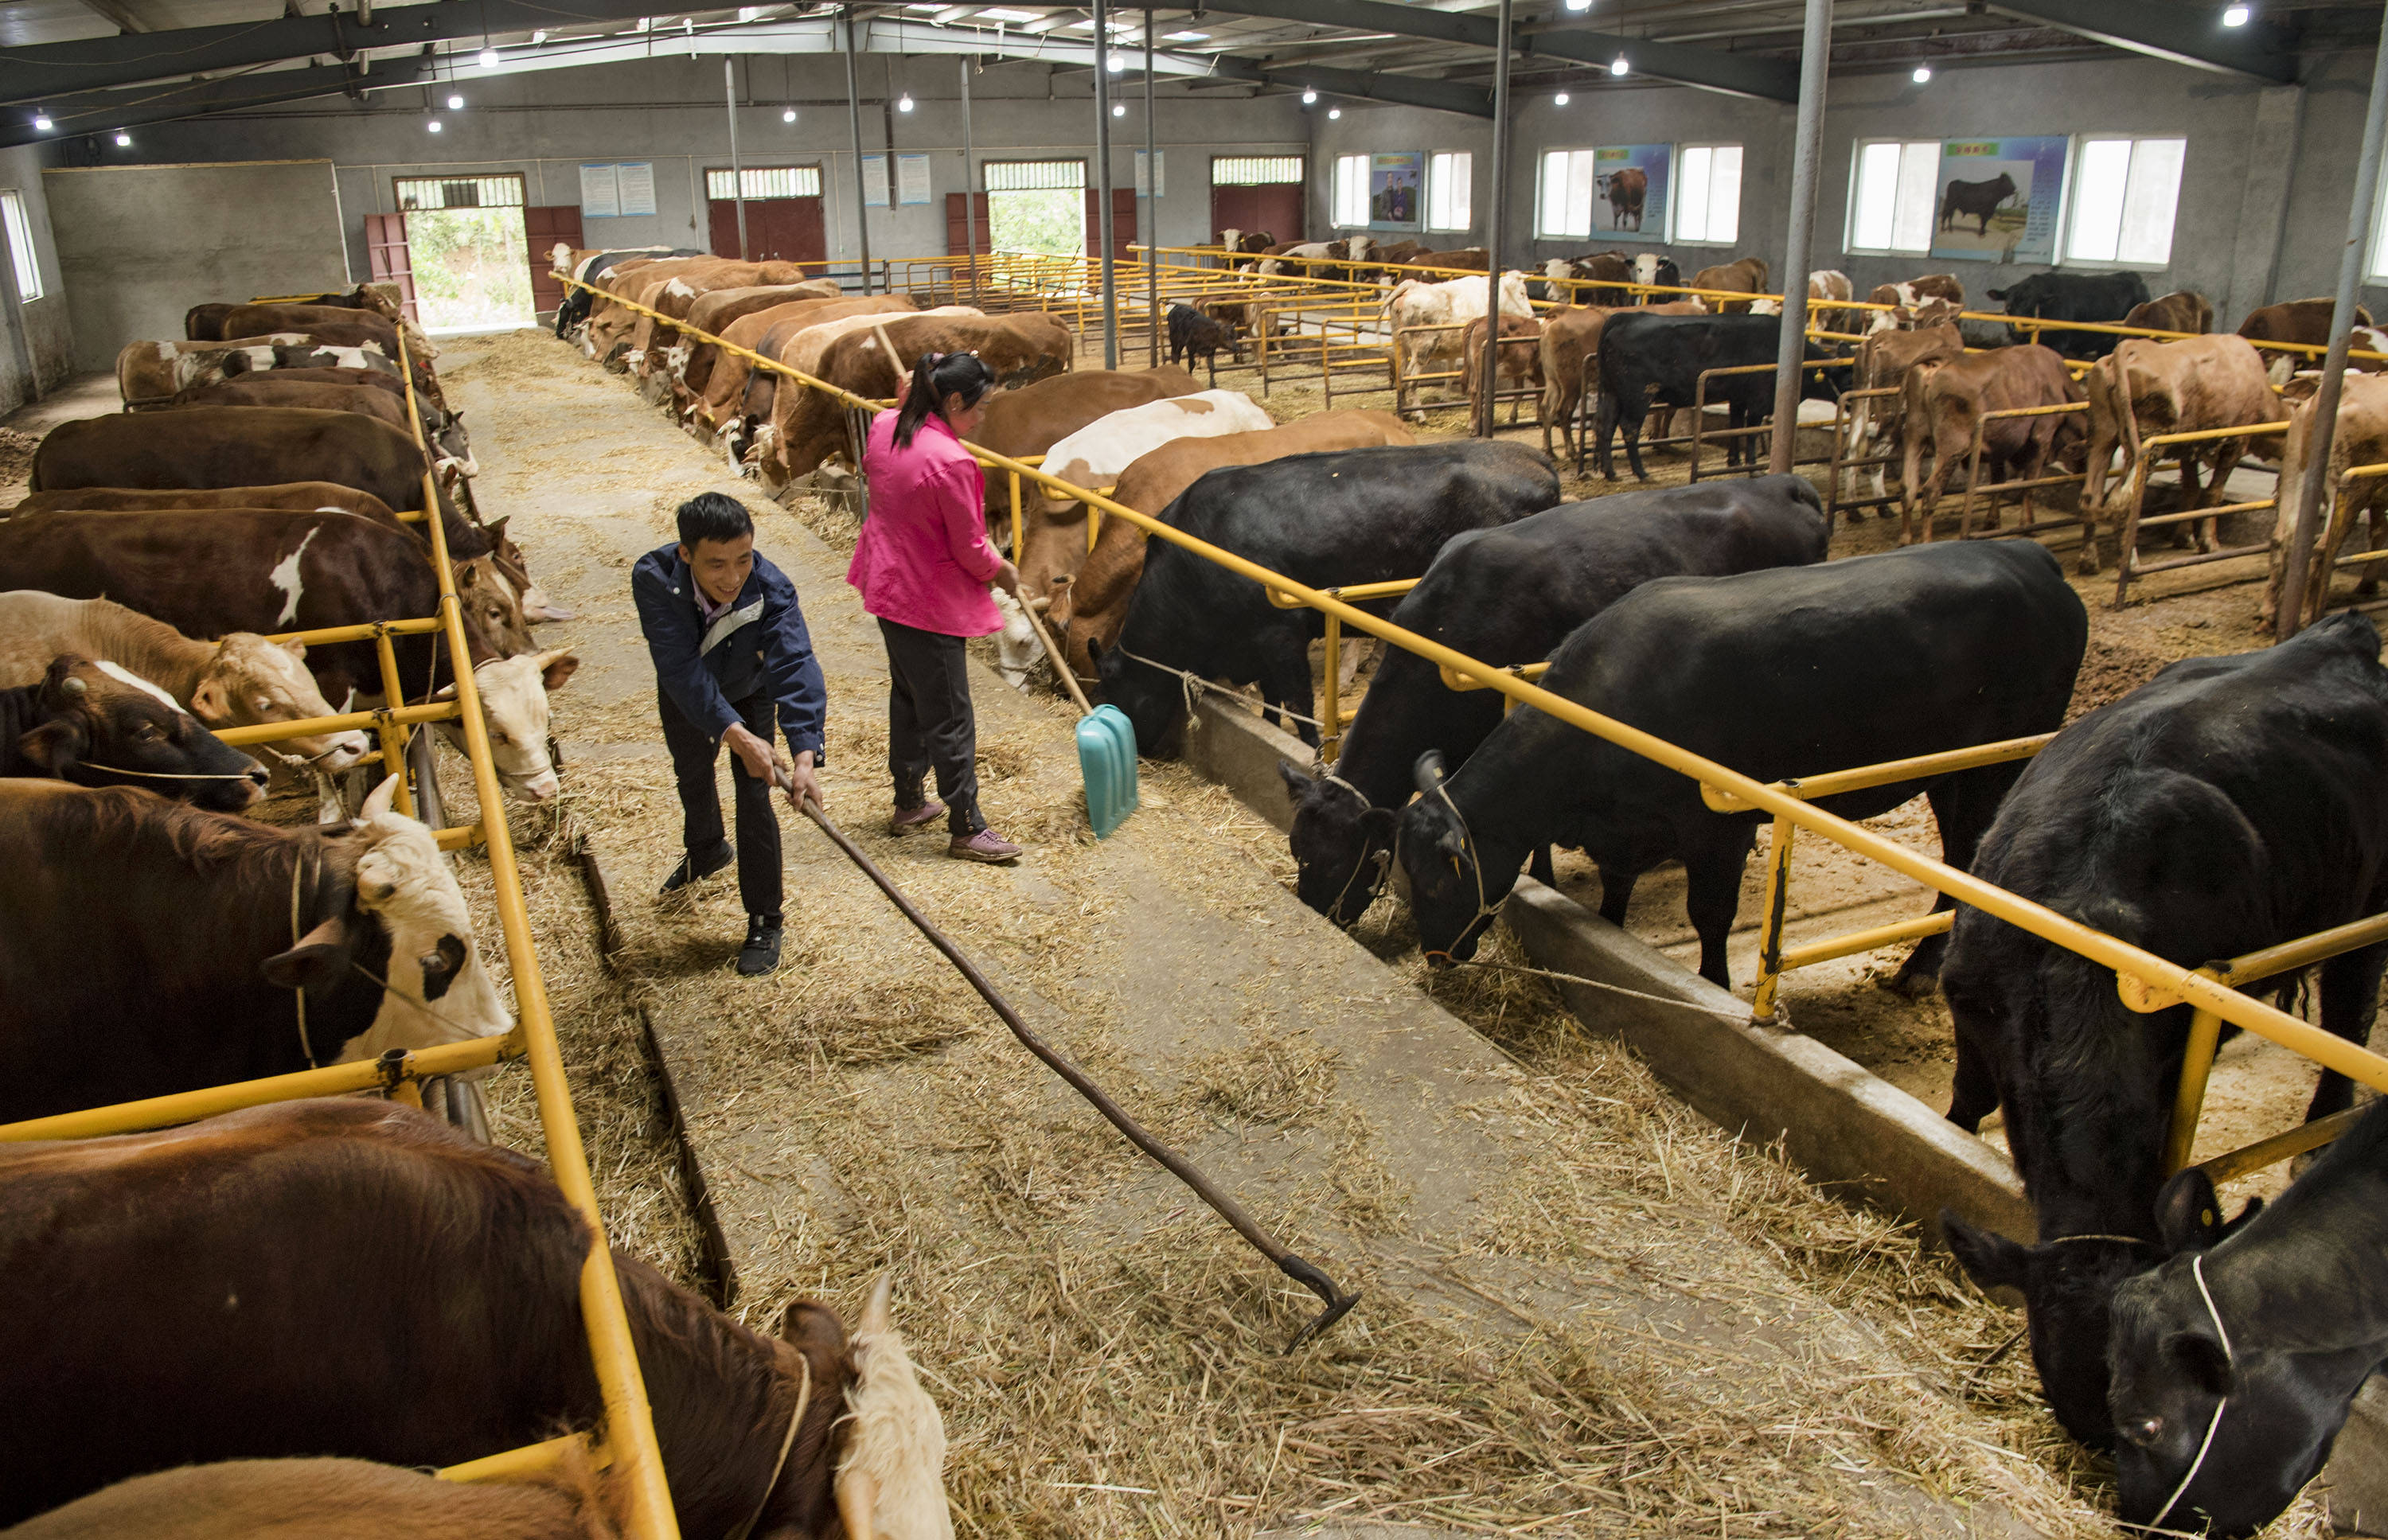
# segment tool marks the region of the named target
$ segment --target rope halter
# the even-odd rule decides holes
[[[2218,1400],[2196,1455],[2185,1473],[2148,1528],[2161,1531],[2177,1505],[2197,1477],[2212,1447],[2229,1398],[2227,1394]],[[2204,1251],[2192,1256],[2191,1273],[2224,1353],[2226,1366],[2235,1367],[2235,1354],[2203,1271]]]

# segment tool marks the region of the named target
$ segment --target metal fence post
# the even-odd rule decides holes
[[[732,184],[740,261],[751,259],[743,196],[743,175],[736,127],[737,99],[734,56],[724,56],[724,71]]]
[[[862,294],[867,297],[872,293],[867,221],[867,196],[863,185],[863,163],[856,65],[856,35],[852,5],[847,5],[841,12],[845,32],[844,62],[848,96],[850,138],[855,171],[855,209],[859,257],[858,266]]]
[[[1118,350],[1111,148],[1109,65],[1111,50],[1109,24],[1110,6],[1107,0],[1094,0],[1092,12],[1095,42],[1094,95],[1096,116],[1096,156],[1099,191],[1098,233],[1099,246],[1100,297],[1103,310],[1103,350],[1105,370],[1118,369]]]
[[[1832,0],[1806,0],[1790,215],[1782,275],[1783,298],[1769,469],[1772,473],[1789,473],[1796,456],[1801,368],[1806,342],[1809,288],[1823,111],[1824,107],[1831,39]]]
[[[1500,349],[1500,292],[1506,223],[1506,165],[1509,138],[1511,42],[1513,0],[1501,0],[1497,27],[1494,88],[1491,206],[1488,223],[1486,338],[1480,402],[1474,403],[1472,431],[1477,437],[1492,437]],[[1426,189],[1419,187],[1417,196],[1423,200]]]
[[[972,113],[971,77],[973,56],[965,56],[959,58],[960,102],[965,159],[964,220],[965,238],[970,265],[972,293],[974,300],[979,294],[978,250],[975,241],[976,214],[980,196],[975,159]]]

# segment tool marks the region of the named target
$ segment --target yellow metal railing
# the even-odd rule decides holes
[[[615,1467],[623,1487],[623,1530],[637,1540],[675,1540],[679,1534],[648,1403],[573,1107],[522,889],[441,520],[426,519],[439,596],[438,617],[360,625],[296,635],[315,641],[375,640],[390,703],[377,710],[225,730],[224,740],[242,745],[370,726],[381,734],[384,766],[400,774],[399,806],[412,808],[402,772],[406,727],[451,719],[462,730],[482,815],[474,827],[441,832],[444,847],[471,840],[484,844],[515,993],[517,1025],[510,1034],[410,1051],[393,1050],[378,1058],[0,1126],[0,1141],[92,1137],[172,1125],[272,1102],[377,1090],[418,1107],[420,1080],[527,1057],[551,1169],[562,1192],[589,1222],[593,1239],[578,1290],[605,1418],[598,1461]],[[453,661],[454,700],[420,706],[403,705],[390,637],[437,632]],[[540,1468],[559,1457],[569,1437],[495,1455],[444,1472],[458,1480],[489,1479]],[[400,336],[399,361],[417,448],[423,453],[425,509],[438,508],[433,458],[425,443],[405,340]]]
[[[1706,799],[1732,798],[1737,806],[1772,815],[1785,852],[1793,827],[1819,835],[1859,855],[2115,972],[2122,998],[2190,1004],[2376,1090],[2388,1091],[2388,1059],[2232,988],[2210,971],[2189,969],[1812,805],[1813,787],[1886,769],[1880,766],[1803,779],[1803,792],[1763,782],[1546,689],[1526,678],[1524,670],[1492,665],[1354,607],[1352,594],[1309,587],[1090,490],[1073,486],[1024,461],[965,443],[981,464],[1131,524],[1269,589],[1273,603],[1317,609],[1330,624],[1365,632],[1437,664],[1447,681],[1471,681],[1697,781]],[[861,410],[881,406],[788,366],[757,359],[757,364]],[[1956,755],[2026,756],[2016,741],[1954,751]],[[1899,763],[1892,778],[1916,774],[1912,761]]]
[[[2269,539],[2146,563],[2137,562],[2136,536],[2142,529],[2278,508],[2277,479],[2273,497],[2185,510],[2151,517],[2141,513],[2151,474],[2166,449],[2237,438],[2251,440],[2258,436],[2286,433],[2289,423],[2282,422],[2157,435],[2140,440],[2139,454],[2128,473],[2125,512],[2119,530],[2117,587],[2114,604],[2119,608],[2127,602],[2130,585],[2139,578],[2169,570],[2267,553],[2272,545]],[[2184,453],[2179,460],[2185,477],[2190,457]],[[2208,492],[2220,493],[2219,485],[2207,487]]]

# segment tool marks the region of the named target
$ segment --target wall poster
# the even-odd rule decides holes
[[[616,218],[621,213],[616,165],[608,164],[583,164],[579,166],[581,212],[584,218]]]
[[[1593,151],[1591,237],[1597,239],[1665,241],[1674,146],[1670,144],[1599,146]]]
[[[1425,155],[1421,152],[1374,153],[1369,157],[1368,226],[1372,230],[1418,231],[1421,227]]]
[[[651,162],[617,163],[616,168],[620,214],[624,216],[652,216],[657,213],[654,168]]]
[[[1944,141],[1941,146],[1932,254],[1936,258],[2031,263],[2053,262],[2069,142],[2065,135]]]
[[[897,198],[900,205],[925,205],[931,202],[931,157],[926,154],[909,154],[898,153],[897,158]]]

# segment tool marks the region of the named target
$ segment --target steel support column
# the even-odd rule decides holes
[[[1810,280],[1823,113],[1824,109],[1831,40],[1833,0],[1806,0],[1789,221],[1780,279],[1783,288],[1770,469],[1774,473],[1789,473],[1796,456],[1798,410],[1809,309]]]
[[[2336,288],[2330,348],[2323,363],[2319,385],[2311,405],[2312,425],[2305,443],[2299,515],[2293,529],[2276,613],[2276,636],[2281,641],[2293,637],[2302,625],[2311,562],[2326,499],[2331,490],[2331,450],[2351,342],[2356,297],[2377,196],[2384,130],[2388,130],[2388,30],[2376,46],[2369,98]],[[2325,569],[2318,577],[2325,603],[2330,574]]]
[[[1109,61],[1111,47],[1109,27],[1109,0],[1093,0],[1092,12],[1097,56],[1094,79],[1098,196],[1098,231],[1105,370],[1118,369],[1118,350],[1111,153]]]
[[[973,59],[966,56],[959,59],[960,105],[965,162],[964,219],[966,248],[969,255],[972,297],[976,297],[979,292],[978,252],[975,243],[975,215],[980,196],[974,150],[972,112],[971,74]]]
[[[1149,366],[1158,367],[1161,356],[1161,311],[1158,288],[1158,239],[1157,221],[1160,174],[1155,123],[1153,72],[1154,52],[1154,13],[1148,9],[1145,21],[1143,89],[1145,115],[1146,161],[1145,196],[1139,228],[1147,250]]]
[[[1507,165],[1510,134],[1510,79],[1513,0],[1501,0],[1497,19],[1493,100],[1491,204],[1488,224],[1486,336],[1473,428],[1477,436],[1492,437],[1500,360],[1500,293],[1505,254]],[[1422,204],[1427,192],[1422,183],[1416,193]]]
[[[866,297],[872,293],[867,220],[867,200],[862,183],[864,172],[859,120],[858,89],[857,84],[856,39],[853,7],[849,5],[840,10],[844,28],[844,60],[848,96],[850,140],[854,164],[854,195],[861,292]]]
[[[729,143],[740,261],[752,260],[743,192],[743,169],[739,151],[736,122],[737,102],[734,56],[724,56],[725,87],[728,104]]]

